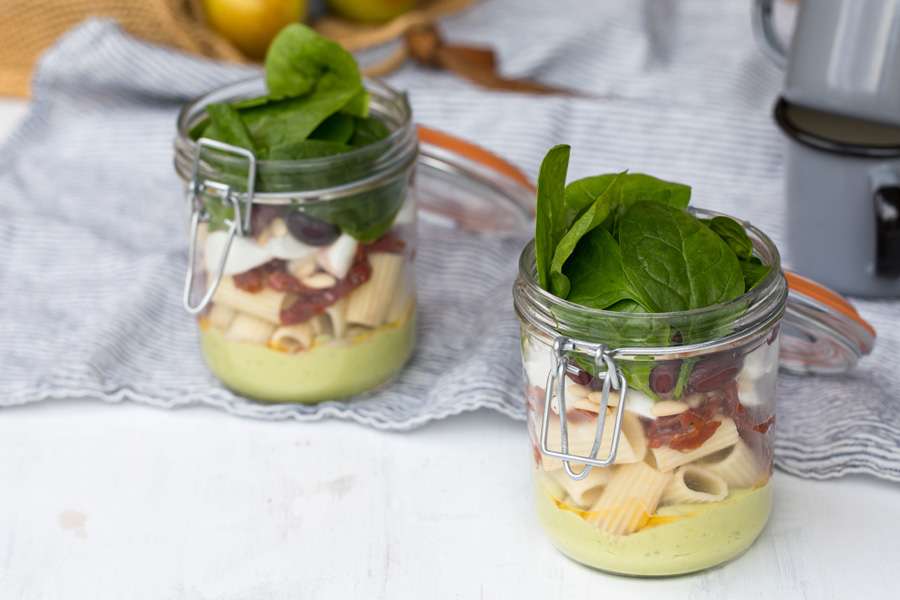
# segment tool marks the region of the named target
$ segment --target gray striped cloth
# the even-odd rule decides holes
[[[194,324],[179,305],[186,246],[181,189],[171,167],[175,113],[183,101],[255,71],[201,61],[130,39],[112,23],[93,21],[68,34],[43,58],[34,83],[34,99],[27,120],[0,150],[0,200],[7,218],[0,220],[0,285],[4,291],[0,325],[0,406],[50,399],[93,398],[113,402],[132,400],[163,407],[206,404],[246,417],[307,420],[338,417],[385,429],[407,429],[460,412],[487,406],[517,419],[523,416],[521,368],[510,290],[523,239],[482,238],[423,224],[417,267],[421,316],[418,352],[409,367],[390,387],[367,398],[314,406],[261,406],[224,390],[203,367]],[[392,85],[409,90],[417,121],[473,139],[534,174],[547,147],[563,141],[574,146],[570,177],[626,168],[691,183],[697,204],[751,219],[780,243],[783,231],[781,144],[769,114],[781,77],[757,52],[750,36],[748,3],[662,0],[601,2],[490,1],[445,22],[445,34],[453,42],[494,45],[504,74],[582,90],[591,97],[545,98],[482,91],[445,74],[408,66],[390,77]],[[880,333],[876,351],[848,376],[807,378],[781,375],[776,460],[780,468],[805,477],[826,478],[861,472],[900,482],[900,373],[900,304],[860,300],[855,304]]]

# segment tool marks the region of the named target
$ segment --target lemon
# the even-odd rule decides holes
[[[286,25],[304,20],[307,14],[307,0],[204,0],[203,4],[206,17],[213,28],[234,44],[247,56],[254,59],[263,59],[272,39]]]
[[[342,16],[352,20],[366,22],[381,22],[389,20],[413,8],[416,4],[416,0],[328,0],[329,7]]]

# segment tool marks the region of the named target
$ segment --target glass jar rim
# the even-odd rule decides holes
[[[773,241],[763,232],[749,222],[712,210],[690,207],[691,213],[703,218],[726,216],[735,220],[743,226],[764,263],[772,267],[767,275],[755,287],[734,299],[700,308],[682,311],[651,313],[626,313],[588,307],[558,297],[540,287],[536,279],[534,240],[530,240],[521,253],[518,264],[518,274],[514,291],[514,304],[519,317],[558,336],[565,329],[576,337],[579,332],[579,323],[595,320],[636,323],[646,325],[655,323],[716,321],[719,315],[739,314],[732,322],[742,332],[754,331],[780,318],[784,311],[788,293],[787,284],[781,269],[780,254]],[[657,347],[659,343],[643,343],[637,339],[628,339],[628,345],[638,347]],[[710,336],[707,340],[692,340],[692,343],[712,341],[719,338]],[[585,335],[584,342],[603,341],[590,339]],[[680,343],[670,343],[663,346],[680,346]],[[560,315],[569,315],[568,320]]]
[[[273,175],[287,177],[321,173],[325,171],[340,173],[350,166],[359,164],[360,158],[371,157],[364,177],[341,179],[335,185],[303,187],[268,190],[257,189],[254,194],[254,203],[287,204],[297,200],[318,201],[355,194],[362,189],[376,187],[385,180],[407,171],[414,165],[418,151],[418,137],[413,123],[411,107],[406,94],[394,89],[380,80],[365,77],[364,84],[370,98],[372,112],[382,117],[392,131],[386,138],[346,152],[322,157],[294,160],[256,159],[258,176]],[[177,132],[174,142],[176,172],[185,182],[191,179],[194,160],[201,146],[191,137],[191,130],[204,118],[206,106],[218,102],[232,101],[266,95],[265,78],[258,76],[231,83],[215,89],[184,105],[179,112],[176,122]],[[216,162],[225,166],[246,167],[246,159],[226,154],[216,154]],[[216,170],[206,170],[204,179],[216,181]],[[218,175],[225,175],[220,168]]]

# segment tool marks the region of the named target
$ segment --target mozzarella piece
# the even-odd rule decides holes
[[[650,420],[657,419],[653,412],[654,400],[642,392],[630,386],[627,392],[625,399],[625,410]]]
[[[316,248],[303,243],[297,240],[289,234],[270,238],[265,246],[266,250],[275,258],[287,260],[294,260],[303,259],[313,255],[316,251]]]
[[[320,267],[338,279],[344,279],[353,263],[356,253],[358,245],[358,241],[344,232],[332,244],[317,251],[316,260]]]
[[[255,243],[254,239],[235,236],[229,251],[223,274],[227,276],[245,272],[263,264],[272,259],[272,255],[264,248]],[[206,238],[205,261],[207,271],[212,274],[217,272],[228,238],[228,233],[224,231],[210,232]]]

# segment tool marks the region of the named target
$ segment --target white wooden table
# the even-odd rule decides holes
[[[680,598],[730,600],[900,598],[896,575],[900,562],[900,486],[862,478],[816,483],[776,473],[776,511],[761,539],[738,561],[702,574],[662,580],[642,580],[599,574],[563,558],[543,537],[533,513],[529,475],[530,452],[523,424],[486,412],[464,415],[405,434],[383,433],[339,421],[310,424],[254,422],[205,409],[165,411],[134,405],[105,405],[74,400],[0,410],[0,599],[92,598],[129,599],[428,598]],[[22,114],[22,104],[0,100],[0,135],[4,136]]]

